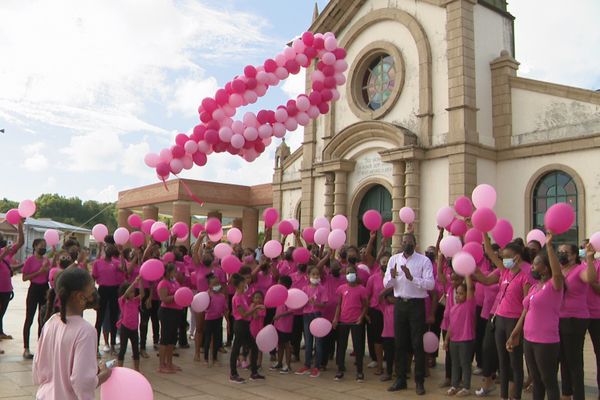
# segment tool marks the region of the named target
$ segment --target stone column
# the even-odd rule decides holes
[[[335,180],[334,203],[334,214],[338,214],[347,215],[347,171],[343,170],[335,171]]]
[[[249,247],[255,249],[258,245],[258,235],[259,213],[257,209],[253,208],[244,208],[242,212],[242,218],[241,220],[242,224],[241,231],[242,229],[243,238],[242,243],[243,247]]]
[[[497,58],[490,63],[492,78],[492,100],[493,122],[493,134],[497,149],[504,149],[511,146],[512,127],[512,100],[510,79],[516,76],[519,64],[510,54],[507,50],[503,50],[498,58]]]
[[[405,160],[405,206],[412,208],[415,213],[415,220],[413,224],[413,231],[417,239],[418,244],[419,223],[420,195],[420,163],[418,159]]]
[[[157,207],[155,206],[149,205],[143,207],[142,215],[144,220],[149,219],[158,220],[159,211]]]
[[[399,251],[401,247],[402,234],[405,230],[405,225],[401,221],[399,215],[400,209],[405,206],[405,164],[402,160],[393,162],[392,181],[392,214],[393,222],[396,227],[396,232],[392,239],[391,247],[394,254]]]
[[[128,223],[128,217],[132,214],[132,210],[122,208],[118,210],[118,226],[120,227],[124,227],[130,231],[131,231],[131,228]]]
[[[333,217],[334,213],[334,203],[335,199],[334,195],[335,181],[335,174],[331,172],[324,173],[326,178],[325,189],[325,217],[329,218],[329,219]]]
[[[173,220],[173,224],[177,222],[182,222],[186,223],[189,228],[191,221],[191,206],[189,202],[181,201],[174,201],[172,211]],[[189,235],[185,242],[181,242],[189,248],[190,240]]]

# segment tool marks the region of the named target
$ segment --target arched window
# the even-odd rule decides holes
[[[576,184],[573,178],[565,172],[556,170],[543,175],[538,181],[534,187],[532,199],[532,219],[533,228],[544,229],[544,216],[547,210],[553,205],[560,202],[565,202],[571,205],[575,211],[576,215],[575,222],[569,231],[559,236],[556,240],[557,243],[568,243],[579,244],[578,229],[578,220],[577,216],[578,210],[578,194]]]

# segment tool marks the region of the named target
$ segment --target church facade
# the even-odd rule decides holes
[[[310,30],[314,32],[334,32],[348,53],[349,68],[346,82],[340,89],[341,98],[333,105],[329,114],[320,117],[305,128],[302,146],[292,154],[284,143],[278,148],[273,179],[273,206],[281,210],[283,218],[298,218],[304,227],[311,225],[314,217],[344,214],[350,218],[348,242],[362,244],[369,238],[361,222],[362,212],[377,208],[387,220],[395,221],[397,232],[391,244],[394,250],[399,248],[400,234],[404,229],[397,212],[406,205],[416,211],[415,229],[421,248],[434,243],[437,235],[435,217],[439,208],[453,203],[458,196],[469,195],[477,184],[492,184],[498,192],[497,216],[512,221],[516,236],[525,236],[529,230],[542,226],[544,211],[555,202],[568,201],[577,211],[576,224],[562,239],[576,244],[600,228],[600,92],[518,77],[519,62],[515,59],[513,19],[504,0],[332,0],[320,14],[316,13]]]

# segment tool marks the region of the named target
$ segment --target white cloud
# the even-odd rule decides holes
[[[175,84],[175,89],[172,100],[169,102],[168,107],[169,112],[179,112],[183,115],[188,116],[198,116],[198,108],[203,98],[214,95],[218,87],[217,81],[214,77],[204,78],[203,74],[197,74],[189,78],[178,79]]]
[[[117,188],[113,185],[109,185],[106,187],[101,189],[93,188],[88,189],[85,193],[87,198],[95,200],[99,202],[113,202],[117,201],[118,197],[118,192]]]
[[[123,147],[118,135],[114,132],[99,131],[71,137],[69,146],[60,151],[68,156],[66,168],[70,170],[79,172],[96,171],[116,171],[120,160],[122,159]]]
[[[45,146],[43,142],[36,142],[23,146],[22,149],[23,153],[26,157],[23,163],[24,168],[30,171],[35,172],[45,170],[48,166],[48,160],[46,156],[41,153]]]
[[[306,88],[305,81],[306,77],[304,68],[302,69],[299,74],[295,75],[290,75],[284,82],[281,86],[281,90],[290,98],[296,98],[299,94],[304,93]]]
[[[138,177],[144,179],[152,179],[155,175],[153,171],[144,164],[144,156],[150,151],[150,147],[145,138],[142,142],[135,144],[131,144],[126,148],[121,156],[120,163],[121,167],[120,171],[124,174]]]

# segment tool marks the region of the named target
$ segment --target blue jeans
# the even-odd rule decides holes
[[[313,342],[316,347],[316,361],[315,368],[319,368],[322,364],[323,358],[323,338],[315,338],[310,331],[310,323],[315,319],[321,317],[321,313],[317,312],[318,313],[304,314],[303,317],[304,332],[305,344],[305,367],[311,368],[313,363]]]

